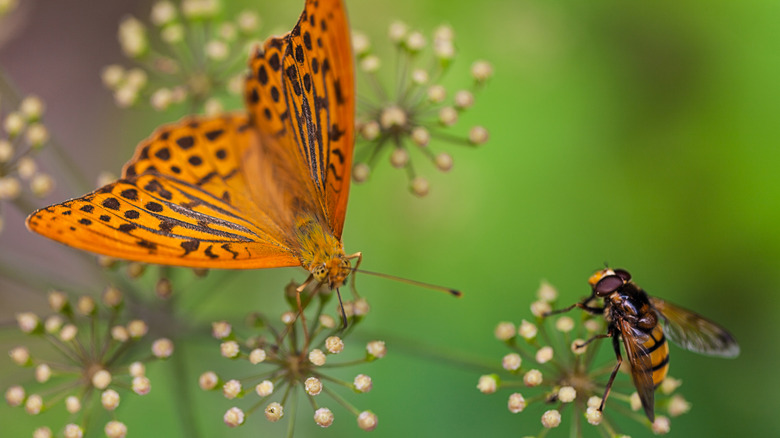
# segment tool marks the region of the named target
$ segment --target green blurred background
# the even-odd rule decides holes
[[[506,410],[507,389],[489,397],[475,390],[478,375],[498,369],[506,350],[491,334],[498,321],[529,318],[528,307],[542,278],[559,288],[562,304],[588,294],[587,277],[605,263],[630,270],[644,290],[700,312],[732,330],[743,350],[736,361],[708,358],[671,347],[671,374],[685,382],[680,392],[692,403],[692,412],[672,420],[671,436],[778,436],[780,427],[773,394],[780,388],[777,290],[780,283],[780,151],[779,147],[780,3],[769,1],[664,2],[651,4],[617,1],[597,2],[400,0],[392,2],[349,0],[352,26],[365,32],[381,47],[390,19],[399,18],[425,33],[446,22],[455,29],[458,55],[447,83],[451,89],[469,82],[468,69],[475,58],[492,61],[496,74],[458,124],[459,133],[478,123],[490,129],[491,141],[480,149],[431,144],[455,157],[455,169],[444,175],[425,165],[418,169],[431,180],[431,194],[422,200],[407,193],[405,175],[383,162],[367,184],[353,186],[344,236],[346,252],[363,251],[364,268],[459,288],[466,293],[461,300],[365,275],[357,279],[373,310],[349,344],[375,338],[386,339],[390,353],[384,360],[348,370],[347,375],[365,372],[374,378],[373,392],[348,398],[358,406],[378,413],[379,426],[371,436],[486,436],[535,434],[540,428],[538,407],[514,416]],[[117,110],[98,79],[101,66],[122,60],[115,35],[118,21],[126,13],[146,17],[150,1],[56,2],[25,0],[13,27],[7,19],[0,34],[0,65],[22,91],[39,94],[48,104],[46,123],[92,182],[102,169],[117,173],[135,145],[158,124],[182,115]],[[275,311],[282,287],[290,278],[305,279],[304,271],[288,270],[231,273],[231,282],[219,286],[191,320],[205,324],[215,319],[239,320],[247,308]],[[287,425],[272,425],[255,414],[242,429],[229,430],[221,422],[222,413],[234,403],[196,389],[197,375],[223,363],[214,341],[181,343],[194,396],[194,420],[205,436],[278,436]],[[176,419],[177,406],[166,384],[166,363],[149,369],[154,391],[144,398],[125,396],[118,416],[135,436],[183,436]],[[23,231],[22,216],[5,209],[6,228],[0,239],[1,255],[45,272],[70,272],[79,262],[71,251]],[[0,300],[3,320],[10,321],[16,311],[45,309],[45,290],[29,290],[3,278]],[[231,2],[230,9],[255,8],[269,32],[293,25],[302,1],[279,2]],[[61,408],[35,419],[1,404],[2,436],[29,436],[34,427],[60,415]],[[336,423],[324,431],[301,418],[299,436],[362,436],[349,415],[335,407]],[[3,389],[33,375],[0,358],[0,385]],[[4,329],[0,345],[7,350],[24,339]],[[63,183],[47,202],[80,195]],[[76,276],[85,292],[98,291],[105,285]],[[570,420],[564,415],[564,424],[550,436],[567,436]],[[625,432],[636,437],[651,433],[632,424]]]

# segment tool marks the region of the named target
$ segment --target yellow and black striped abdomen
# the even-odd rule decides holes
[[[669,366],[669,348],[661,325],[657,324],[649,334],[647,339],[643,344],[644,349],[650,357],[653,383],[656,388],[663,381],[667,374]]]

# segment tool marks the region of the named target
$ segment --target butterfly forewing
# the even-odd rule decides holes
[[[294,29],[285,36],[267,41],[250,62],[250,73],[246,83],[246,101],[253,121],[261,133],[261,142],[286,142],[283,147],[294,153],[310,183],[323,215],[335,237],[340,239],[345,215],[348,195],[354,136],[354,83],[351,48],[343,3],[335,0],[320,1],[310,0]]]
[[[734,338],[728,331],[717,324],[695,313],[663,300],[650,296],[651,303],[661,316],[664,323],[664,331],[671,340],[680,346],[688,350],[703,354],[727,357],[736,357],[740,351],[739,346]]]
[[[29,229],[74,247],[112,256],[148,262],[186,266],[218,266],[241,268],[299,265],[284,241],[278,238],[280,231],[247,197],[246,176],[236,168],[241,156],[245,154],[250,137],[243,133],[247,122],[244,116],[222,116],[215,118],[187,118],[177,123],[163,126],[138,146],[135,156],[125,167],[124,178],[82,197],[36,211],[28,219]]]

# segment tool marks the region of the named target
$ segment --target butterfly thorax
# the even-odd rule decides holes
[[[351,265],[344,252],[343,245],[328,228],[315,218],[304,216],[296,219],[296,234],[300,247],[300,256],[301,265],[309,271],[319,283],[326,283],[332,289],[342,286],[351,271]]]

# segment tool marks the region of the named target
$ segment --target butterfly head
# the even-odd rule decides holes
[[[312,274],[317,281],[322,284],[327,283],[330,289],[334,289],[342,286],[346,280],[351,271],[351,265],[349,260],[344,254],[334,256],[334,257],[322,263],[315,265],[311,271]]]

